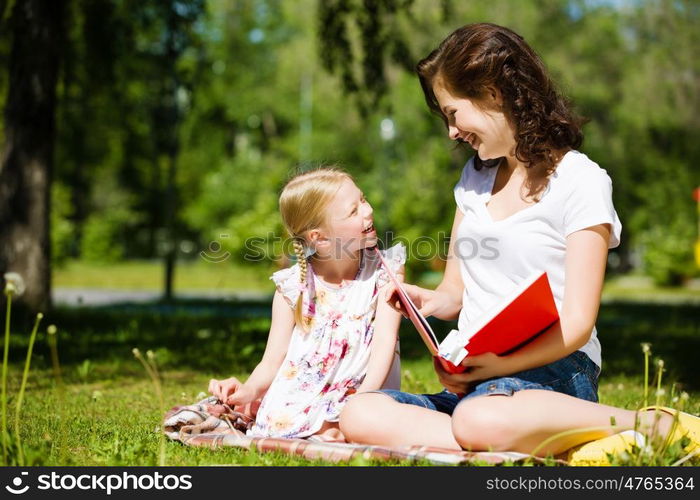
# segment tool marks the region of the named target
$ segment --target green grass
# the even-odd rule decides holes
[[[74,465],[99,466],[158,465],[159,434],[155,431],[162,416],[151,384],[134,361],[128,367],[99,364],[84,382],[77,374],[71,375],[72,380],[65,388],[63,398],[51,381],[51,371],[36,371],[31,380],[31,398],[27,398],[24,413],[27,424],[22,433],[23,441],[32,452],[27,453],[36,465]],[[277,454],[253,453],[233,448],[224,448],[213,450],[188,447],[175,442],[166,441],[166,465],[322,465],[330,463]],[[191,403],[203,396],[199,393],[207,387],[211,374],[184,370],[168,370],[163,376],[166,407]],[[346,465],[387,464],[361,459]]]
[[[132,348],[156,351],[161,369],[166,408],[195,401],[206,388],[210,378],[234,375],[245,378],[263,354],[269,323],[269,304],[262,302],[226,302],[181,301],[171,304],[126,305],[103,308],[59,309],[46,316],[37,342],[23,410],[22,440],[29,463],[51,465],[157,465],[159,436],[155,430],[163,416],[151,383],[142,367],[131,353]],[[643,364],[640,342],[651,342],[654,358],[661,355],[668,369],[663,382],[669,396],[672,383],[676,391],[685,390],[690,394],[689,412],[700,413],[700,368],[695,359],[700,349],[700,309],[692,305],[615,303],[602,306],[598,325],[603,351],[604,365],[600,388],[601,402],[631,409],[641,407]],[[166,445],[166,464],[171,465],[287,465],[328,464],[275,454],[258,454],[232,449],[209,450],[192,448],[168,441]],[[402,324],[403,383],[405,391],[428,392],[440,390],[427,353],[410,324]],[[21,366],[27,344],[30,321],[21,324],[20,311],[13,311],[13,333],[11,349],[10,394],[15,398],[21,377]],[[58,343],[65,383],[64,392],[59,391],[53,380],[44,326],[54,323],[59,327]],[[453,327],[453,323],[435,322],[434,327],[441,335]],[[9,415],[14,415],[14,399],[10,399]]]
[[[70,261],[53,269],[53,286],[59,288],[95,288],[129,290],[141,290],[158,291],[163,289],[164,269],[162,261],[129,261],[105,264],[76,261]],[[174,290],[191,290],[222,291],[243,290],[272,292],[274,288],[268,277],[276,269],[267,263],[252,264],[247,267],[233,263],[229,260],[219,263],[206,262],[201,260],[177,262],[174,281]]]
[[[677,303],[682,302],[700,304],[700,281],[695,280],[682,287],[660,287],[655,285],[649,277],[638,275],[624,275],[609,278],[604,285],[603,298],[606,302],[615,301],[627,301],[650,302],[668,302]]]
[[[59,288],[98,288],[107,289],[159,291],[163,289],[164,270],[162,261],[128,261],[106,264],[78,261],[69,261],[60,266],[55,266],[53,272],[53,286]],[[207,262],[201,259],[177,262],[174,285],[176,291],[252,291],[272,293],[273,289],[269,277],[277,268],[269,263],[253,263],[245,265],[227,260],[220,263]],[[604,301],[688,302],[700,304],[700,285],[696,283],[685,287],[656,287],[648,277],[634,275],[612,276],[606,281],[603,292]],[[442,274],[433,272],[425,274],[418,282],[430,288],[438,284]]]

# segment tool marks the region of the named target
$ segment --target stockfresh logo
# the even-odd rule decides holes
[[[28,472],[21,472],[20,476],[16,476],[12,481],[12,485],[6,485],[5,488],[7,491],[13,494],[18,495],[24,494],[29,489],[29,485],[23,485],[24,481],[23,480],[24,476],[28,476]]]

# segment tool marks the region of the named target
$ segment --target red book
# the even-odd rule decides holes
[[[399,300],[428,348],[429,352],[438,359],[445,370],[451,373],[459,373],[465,370],[460,364],[467,355],[474,355],[490,352],[500,355],[514,350],[533,338],[556,322],[559,317],[547,276],[545,272],[534,275],[520,284],[496,304],[470,323],[469,328],[465,331],[452,330],[442,342],[438,343],[437,338],[427,321],[406,293],[401,284],[386,264],[377,249],[383,265],[395,286]]]

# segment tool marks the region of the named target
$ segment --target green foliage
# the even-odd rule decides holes
[[[242,155],[231,161],[222,161],[218,169],[213,170],[205,176],[201,193],[197,203],[191,205],[185,213],[185,219],[211,241],[221,243],[223,251],[231,252],[239,261],[269,259],[273,256],[267,254],[267,242],[273,240],[274,235],[284,238],[277,208],[277,195],[286,177],[288,166],[271,155],[259,158],[252,151],[247,158]],[[259,239],[257,244],[250,243],[253,238]]]
[[[71,212],[70,193],[67,187],[63,184],[59,182],[54,182],[52,186],[51,199],[51,210],[50,214],[51,220],[51,257],[54,265],[63,265],[73,252],[73,246],[75,235],[74,225],[70,218]]]
[[[81,254],[85,260],[95,262],[115,262],[123,258],[126,253],[126,243],[129,232],[129,227],[133,220],[135,214],[126,207],[118,206],[104,213],[94,212],[87,220],[83,229],[83,238],[81,244]]]
[[[693,246],[695,235],[692,226],[687,219],[680,218],[665,226],[655,226],[643,232],[639,239],[643,247],[644,264],[647,274],[653,278],[655,283],[659,285],[666,285],[677,286],[682,284],[684,279],[697,273],[694,261]]]
[[[454,210],[450,192],[469,153],[451,147],[439,119],[429,114],[411,67],[453,29],[467,22],[488,21],[513,27],[539,52],[563,91],[572,98],[579,113],[589,118],[583,150],[612,175],[615,206],[623,221],[622,267],[635,265],[634,255],[642,255],[643,268],[660,283],[675,284],[697,274],[691,254],[696,222],[691,191],[700,184],[699,101],[696,48],[700,43],[697,6],[690,0],[654,0],[628,3],[569,0],[471,2],[414,0],[394,2],[346,2],[247,0],[169,1],[71,0],[65,50],[67,55],[59,83],[54,201],[52,206],[53,244],[56,263],[68,256],[106,260],[127,257],[154,258],[170,245],[168,204],[169,174],[175,164],[175,238],[195,241],[201,250],[224,234],[231,236],[219,242],[240,261],[245,254],[245,239],[262,237],[268,258],[279,251],[268,242],[270,234],[281,234],[275,199],[285,179],[300,167],[337,162],[355,176],[373,204],[379,229],[411,242],[449,232]],[[420,274],[437,263],[411,256],[408,270]],[[394,137],[380,138],[380,124],[385,118],[394,121]],[[10,44],[6,34],[0,35],[0,54],[7,54]],[[7,83],[0,75],[0,97]],[[107,196],[120,191],[122,198]]]

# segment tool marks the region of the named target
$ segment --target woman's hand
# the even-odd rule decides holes
[[[467,367],[466,376],[466,382],[474,382],[512,374],[515,371],[510,368],[509,359],[507,356],[500,356],[490,352],[478,355],[468,356],[462,361],[461,365]]]
[[[437,357],[433,357],[434,368],[441,384],[443,387],[454,394],[463,395],[469,392],[470,386],[469,382],[466,380],[468,376],[467,372],[455,374],[445,371]]]
[[[458,394],[462,394],[468,392],[469,388],[473,383],[492,378],[508,375],[515,372],[510,368],[509,358],[506,356],[499,356],[493,353],[486,353],[479,355],[467,356],[460,365],[468,368],[464,373],[454,374],[448,372],[443,369],[439,361],[435,358],[433,359],[435,370],[442,385],[449,391]]]
[[[424,317],[432,316],[440,307],[444,298],[441,297],[441,293],[434,290],[430,290],[409,284],[403,284],[402,286],[408,296]],[[385,299],[392,308],[400,313],[405,317],[409,316],[399,299],[399,293],[395,286],[392,284],[389,285],[385,295]]]

